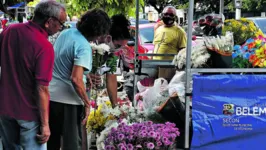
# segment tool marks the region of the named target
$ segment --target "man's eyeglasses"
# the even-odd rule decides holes
[[[50,17],[56,20],[60,23],[62,29],[64,29],[66,26],[65,27],[64,23],[63,23],[56,17],[52,16]]]

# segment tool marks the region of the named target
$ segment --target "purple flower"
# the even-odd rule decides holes
[[[140,134],[141,137],[146,137],[147,136],[147,132],[146,131],[142,131]]]
[[[129,140],[133,140],[134,136],[133,135],[129,135],[128,138]]]
[[[168,140],[164,143],[166,146],[172,145],[174,143]]]
[[[112,146],[110,145],[106,145],[105,148],[107,150],[112,150]]]
[[[124,146],[122,146],[121,145],[120,150],[126,150],[128,149]]]
[[[123,134],[119,134],[118,137],[119,140],[123,140],[125,136]]]
[[[123,126],[126,126],[126,123],[123,122],[119,125]]]
[[[162,140],[164,143],[168,141],[168,138],[167,137],[163,137]]]
[[[106,138],[104,142],[106,146],[105,149],[120,149],[124,150],[125,149],[129,150],[136,149],[154,149],[159,148],[163,146],[167,146],[172,145],[176,137],[180,135],[178,128],[175,127],[175,124],[169,122],[164,124],[153,124],[153,122],[144,122],[140,123],[136,123],[132,125],[128,125],[120,123],[119,127],[116,129],[112,129],[111,131]],[[121,142],[119,143],[116,142]]]
[[[147,148],[150,149],[154,149],[154,147],[155,147],[153,143],[149,142],[148,144],[147,142]]]
[[[120,143],[119,145],[118,143],[118,148],[122,149],[120,148],[123,147],[124,147],[124,143]]]
[[[155,138],[156,136],[155,132],[154,131],[150,131],[148,134],[150,138],[151,137]]]
[[[146,123],[150,126],[154,123],[151,121],[149,121]]]
[[[112,128],[111,131],[112,132],[116,132],[116,128]]]
[[[134,148],[132,144],[127,144],[127,149],[129,150],[133,150]]]
[[[141,130],[147,130],[147,127],[145,126],[143,126],[142,125]]]
[[[156,143],[158,147],[162,146],[162,142],[159,141]]]
[[[137,149],[141,149],[142,147],[139,143],[136,147]]]

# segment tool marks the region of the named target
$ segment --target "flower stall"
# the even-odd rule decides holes
[[[238,20],[240,21],[232,20],[227,20],[220,35],[204,36],[199,40],[191,42],[191,48],[183,49],[176,55],[171,63],[162,61],[161,62],[151,61],[141,61],[136,65],[145,68],[154,68],[160,66],[175,66],[177,70],[175,74],[172,77],[170,81],[159,77],[152,83],[146,84],[139,81],[136,84],[139,92],[135,94],[135,99],[139,108],[144,111],[145,116],[150,120],[154,122],[161,122],[170,121],[175,124],[179,128],[180,136],[176,138],[181,138],[178,140],[184,142],[183,139],[188,138],[186,141],[195,147],[195,143],[192,142],[192,126],[190,122],[194,118],[190,117],[193,113],[192,105],[193,93],[192,87],[195,88],[192,82],[193,77],[191,78],[192,74],[197,74],[204,75],[226,73],[258,72],[264,72],[260,69],[241,69],[244,68],[260,68],[266,66],[265,55],[265,38],[263,34],[256,26],[250,24],[253,23],[245,19]],[[235,22],[231,26],[229,22]],[[192,68],[187,68],[188,64]],[[199,136],[197,131],[196,137]]]
[[[198,144],[193,143],[193,139],[192,132],[194,132],[192,123],[194,118],[192,117],[193,111],[193,92],[192,88],[200,88],[193,85],[191,76],[195,73],[200,74],[207,74],[221,72],[225,73],[230,72],[240,73],[243,72],[260,72],[263,70],[241,70],[241,68],[260,68],[266,66],[265,59],[265,38],[260,30],[249,21],[244,19],[238,20],[228,20],[224,21],[220,15],[213,14],[209,14],[200,18],[194,25],[198,24],[197,30],[205,34],[200,40],[192,41],[188,41],[188,46],[177,54],[172,62],[151,60],[139,60],[139,56],[153,56],[153,54],[139,54],[135,56],[135,84],[137,89],[134,95],[135,101],[132,103],[125,97],[117,108],[112,108],[109,100],[106,95],[102,96],[99,88],[94,89],[91,94],[95,102],[95,106],[87,122],[88,132],[96,136],[95,143],[97,149],[169,149],[194,147]],[[155,68],[159,66],[169,66],[177,69],[175,73],[170,80],[160,77],[156,79],[146,78],[145,80],[137,81],[136,76],[141,74],[141,68]],[[115,57],[110,60],[112,65],[108,65],[104,59],[104,53],[108,54],[108,50],[102,53],[93,52],[95,61],[93,72],[100,74],[113,68]],[[193,11],[190,7],[189,21],[191,23],[188,28],[192,28],[192,20]],[[188,39],[192,39],[192,31],[188,31]],[[94,45],[93,50],[102,49]],[[200,136],[198,130],[195,137]],[[211,128],[206,126],[203,129]]]

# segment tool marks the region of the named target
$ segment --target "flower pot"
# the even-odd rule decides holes
[[[212,68],[232,68],[233,61],[232,59],[232,55],[226,54],[217,53],[216,51],[209,50],[209,52],[211,56],[211,59],[210,57],[212,64]]]
[[[185,104],[181,102],[177,94],[175,94],[168,99],[167,99],[165,103],[161,105],[159,109],[156,111],[159,113],[168,121],[175,123],[177,127],[178,127],[180,132],[180,136],[176,138],[176,142],[174,146],[174,147],[179,148],[184,148],[185,132]],[[192,140],[192,138],[193,133],[191,122],[190,124],[190,144]],[[190,113],[191,115],[191,111],[190,109]]]
[[[159,113],[167,120],[176,124],[176,125],[179,129],[183,129],[185,126],[185,105],[180,101],[178,96],[176,95],[173,96],[167,99],[165,103],[161,105],[159,109],[158,108],[158,113]]]

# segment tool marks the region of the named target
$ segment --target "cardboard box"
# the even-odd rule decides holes
[[[167,80],[169,83],[171,79],[172,79],[176,72],[176,69],[172,67],[171,68],[169,67],[159,67],[158,76],[158,78],[163,78]]]

